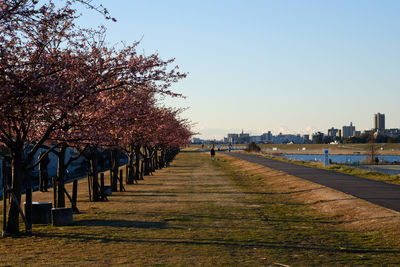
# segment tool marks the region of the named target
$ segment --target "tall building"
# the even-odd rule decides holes
[[[382,114],[378,113],[374,115],[374,129],[377,130],[385,130],[385,114]]]
[[[342,134],[343,138],[347,138],[355,136],[355,125],[354,127],[351,121],[350,126],[343,126],[342,129]]]

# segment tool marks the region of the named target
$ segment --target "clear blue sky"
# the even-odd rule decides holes
[[[190,72],[188,78],[176,85],[175,89],[188,97],[184,100],[167,100],[168,104],[191,108],[183,114],[198,125],[194,129],[202,133],[201,138],[220,138],[228,132],[244,130],[255,135],[269,130],[275,133],[308,133],[318,130],[325,132],[331,127],[341,127],[353,121],[358,131],[373,127],[373,113],[386,113],[386,126],[390,128],[400,128],[400,1],[345,0],[341,1],[229,0],[205,0],[201,1],[177,0],[148,0],[144,1],[128,0],[94,0],[106,6],[118,22],[114,23],[105,21],[102,16],[91,11],[83,10],[82,25],[89,26],[104,24],[108,29],[108,43],[113,44],[123,40],[129,43],[143,38],[139,49],[148,54],[157,51],[162,58],[175,58],[182,71]]]

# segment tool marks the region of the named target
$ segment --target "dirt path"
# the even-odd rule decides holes
[[[214,266],[229,265],[240,266],[331,265],[343,264],[354,265],[360,261],[368,263],[398,263],[400,251],[385,242],[380,242],[381,233],[371,232],[361,232],[357,233],[346,231],[338,223],[336,215],[323,216],[290,195],[277,193],[278,184],[288,177],[278,172],[270,171],[259,176],[259,166],[249,165],[220,158],[214,162],[210,160],[208,154],[187,152],[179,154],[170,168],[163,169],[148,177],[138,185],[126,185],[127,192],[117,192],[106,202],[87,202],[87,181],[81,180],[79,187],[78,204],[81,214],[74,215],[75,225],[66,227],[55,227],[42,225],[34,225],[34,235],[17,238],[0,239],[0,265],[93,265],[98,266],[121,265],[150,266],[158,265],[167,266]],[[52,192],[46,194],[34,193],[34,201],[51,200]],[[246,170],[248,175],[243,175],[237,170]]]

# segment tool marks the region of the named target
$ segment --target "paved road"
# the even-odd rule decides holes
[[[308,167],[266,158],[253,155],[237,153],[229,153],[229,155],[251,162],[260,164],[267,167],[287,173],[294,176],[320,184],[357,197],[392,210],[400,211],[400,186],[353,176],[332,171]]]

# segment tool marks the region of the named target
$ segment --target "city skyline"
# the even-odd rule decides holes
[[[353,134],[357,132],[361,133],[365,131],[374,130],[397,129],[400,127],[385,127],[385,114],[378,112],[373,115],[372,122],[373,126],[370,128],[361,129],[352,122],[350,122],[346,125],[338,126],[336,125],[326,129],[310,129],[310,131],[300,132],[291,132],[279,131],[275,132],[271,130],[252,131],[245,129],[237,130],[240,128],[233,128],[227,132],[221,129],[222,137],[215,137],[218,135],[214,134],[211,138],[204,138],[199,135],[194,136],[206,140],[222,140],[228,134],[234,134],[242,132],[248,133],[252,136],[262,135],[270,131],[274,135],[284,134],[291,135],[312,135],[318,132],[324,133],[325,134],[332,130],[338,130],[345,138],[352,135],[352,134],[342,132],[346,128]],[[379,124],[383,127],[377,127],[377,116],[382,120],[383,118],[383,123]]]
[[[398,32],[400,21],[397,10],[400,10],[400,1],[300,1],[205,1],[194,3],[176,0],[166,1],[126,1],[120,6],[109,0],[101,0],[103,4],[118,22],[104,21],[103,17],[95,12],[80,8],[84,16],[79,20],[82,26],[95,26],[101,23],[108,28],[106,41],[112,45],[124,40],[127,44],[140,40],[139,49],[147,54],[158,51],[162,59],[175,58],[181,70],[188,73],[188,77],[172,88],[188,97],[184,100],[166,98],[166,105],[190,108],[182,114],[196,124],[193,130],[201,133],[201,138],[219,137],[229,131],[245,129],[249,132],[259,133],[268,130],[278,133],[306,133],[346,125],[352,122],[361,130],[372,128],[371,117],[377,112],[390,114],[386,122],[387,128],[400,128],[397,104],[400,94],[400,82],[398,75],[400,68],[400,36]]]

